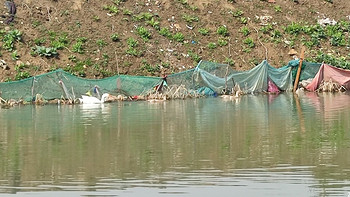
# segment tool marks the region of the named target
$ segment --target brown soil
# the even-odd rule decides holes
[[[16,64],[23,63],[28,66],[22,70],[29,72],[31,76],[37,75],[58,68],[67,69],[67,65],[74,68],[79,60],[85,62],[81,72],[76,67],[77,75],[84,73],[86,78],[100,78],[116,74],[141,75],[150,75],[159,76],[163,73],[168,74],[179,72],[196,66],[196,62],[189,55],[189,51],[200,56],[204,60],[216,61],[222,63],[230,59],[234,60],[233,68],[239,70],[251,69],[255,64],[266,58],[274,67],[280,67],[293,58],[287,54],[291,48],[284,42],[283,26],[300,21],[316,24],[318,17],[325,16],[336,20],[345,19],[350,13],[350,0],[334,0],[332,4],[324,0],[299,0],[297,4],[294,0],[278,0],[274,3],[262,0],[238,0],[234,2],[223,0],[190,0],[186,1],[182,0],[126,0],[117,5],[112,0],[76,0],[72,1],[64,0],[14,0],[17,6],[17,11],[14,22],[10,25],[0,24],[1,28],[5,30],[18,29],[23,33],[22,41],[14,44],[20,59],[14,61],[11,57],[11,52],[1,48],[2,59],[6,61],[9,68],[5,69],[0,68],[0,81],[12,80],[19,71],[15,69]],[[47,39],[42,45],[50,47],[49,32],[54,32],[58,35],[67,32],[69,43],[64,49],[58,50],[59,55],[54,58],[49,58],[31,55],[31,48],[35,46],[35,40],[39,38]],[[136,20],[132,17],[141,13],[153,13],[155,19],[160,22],[160,27],[168,27],[172,33],[180,32],[184,34],[185,38],[184,42],[178,42],[167,38],[159,34],[158,30],[152,27],[143,20]],[[258,16],[271,16],[269,22],[282,32],[282,42],[277,43],[266,40],[265,35],[258,31],[262,26]],[[225,24],[229,31],[229,35],[225,38],[229,43],[225,46],[219,46],[215,49],[208,49],[208,43],[217,43],[220,36],[216,32],[217,28]],[[239,30],[246,25],[251,31],[250,37],[255,41],[255,47],[249,52],[242,51],[246,47],[241,40],[247,39]],[[127,46],[126,40],[131,37],[137,39],[140,44],[137,49],[143,53],[137,57],[126,54]],[[83,54],[73,52],[72,47],[78,37],[87,37]],[[323,44],[322,50],[329,51],[338,55],[347,55],[348,51],[345,47],[341,48]],[[147,41],[143,41],[136,31],[137,26],[145,26],[151,33],[152,37]],[[231,14],[236,10],[243,10],[243,17],[248,18],[248,24],[242,24],[238,18]],[[114,5],[119,8],[119,13],[110,15],[104,7]],[[200,21],[189,23],[184,20],[182,16],[197,16]],[[211,31],[206,37],[198,33],[198,28],[205,28]],[[114,33],[119,34],[121,41],[113,42],[110,37]],[[306,50],[306,56],[313,56],[318,49]],[[1,10],[2,15],[6,15],[8,11],[5,5]],[[299,52],[302,44],[296,41],[295,48]],[[106,46],[98,46],[97,41],[105,41]],[[153,72],[145,69],[145,65],[154,68]],[[124,11],[131,11],[132,15],[126,15]],[[71,61],[74,55],[77,61]]]

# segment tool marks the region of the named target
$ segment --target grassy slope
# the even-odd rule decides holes
[[[142,75],[159,76],[163,73],[168,74],[182,71],[194,67],[198,61],[202,59],[224,63],[229,63],[234,69],[241,70],[251,69],[255,64],[266,58],[274,67],[280,67],[293,58],[287,53],[294,47],[299,52],[302,45],[306,46],[306,56],[311,61],[324,61],[334,65],[349,68],[347,61],[349,57],[348,52],[350,23],[345,11],[350,9],[349,0],[341,0],[331,3],[327,0],[299,0],[299,4],[291,0],[276,0],[275,4],[260,0],[242,0],[234,2],[223,0],[175,0],[171,1],[161,0],[126,1],[116,0],[37,1],[26,0],[22,2],[14,1],[17,5],[17,12],[15,20],[11,25],[2,24],[1,53],[2,59],[6,61],[9,69],[1,70],[0,81],[16,80],[43,73],[58,68],[62,68],[76,75],[91,78],[101,78],[117,74]],[[324,16],[334,19],[339,22],[337,26],[322,27],[317,25],[317,19]],[[8,10],[4,7],[2,11],[4,15]]]

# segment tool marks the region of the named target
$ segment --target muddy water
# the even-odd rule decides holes
[[[155,103],[145,102],[129,102],[84,106],[80,105],[72,106],[21,106],[8,109],[0,109],[0,196],[14,194],[21,196],[150,196],[320,196],[348,196],[350,191],[350,96],[346,94],[324,95],[308,94],[295,97],[291,94],[278,95],[248,95],[232,100],[224,100],[217,98],[190,100],[179,100]]]

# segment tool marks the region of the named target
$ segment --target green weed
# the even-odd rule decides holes
[[[196,16],[191,15],[183,14],[182,19],[186,22],[192,24],[194,22],[198,22],[199,20],[200,19]]]
[[[11,55],[11,59],[15,61],[16,60],[18,60],[20,56],[18,55],[17,50],[16,50],[12,52]]]
[[[249,37],[243,40],[244,45],[245,44],[250,48],[254,48],[255,46],[254,40],[251,38]]]
[[[137,39],[136,41],[135,39],[131,37],[127,39],[128,50],[127,48],[126,53],[127,54],[134,56],[140,56],[142,53],[135,48],[136,47],[139,45]]]
[[[83,42],[81,41],[77,41],[74,45],[73,43],[72,50],[72,51],[80,54],[83,54],[84,52]]]
[[[172,33],[171,32],[168,28],[164,27],[159,30],[159,34],[170,39],[172,39]]]
[[[157,30],[161,29],[160,28],[160,26],[158,25],[160,25],[159,21],[158,21],[153,18],[151,18],[151,19],[146,22],[146,23],[150,25]]]
[[[242,16],[244,12],[242,10],[236,9],[238,10],[233,11],[232,14],[234,17],[238,17]]]
[[[56,48],[50,47],[46,48],[45,46],[34,46],[36,47],[32,47],[32,51],[34,55],[36,55],[43,56],[48,58],[50,57],[54,57],[58,55]]]
[[[208,43],[207,47],[210,49],[216,49],[217,48],[217,44],[212,42]]]
[[[229,35],[229,33],[227,27],[223,25],[224,26],[219,26],[217,29],[217,33],[222,36],[224,36],[224,37]]]
[[[247,24],[248,22],[248,18],[246,17],[240,17],[239,21],[243,24]]]
[[[273,26],[270,24],[268,24],[260,28],[260,31],[265,34],[268,34],[272,29],[273,31]]]
[[[23,63],[19,63],[21,64],[15,66],[15,71],[17,72],[15,76],[15,80],[19,80],[24,79],[31,77],[30,73],[27,71],[23,71],[24,69],[28,67],[28,66]]]
[[[120,41],[120,36],[118,35],[120,34],[114,33],[109,37],[113,40],[112,41],[116,42]]]
[[[42,38],[44,37],[40,38],[36,38],[34,41],[35,44],[37,45],[41,45],[45,43],[46,42],[46,38]]]
[[[110,14],[117,14],[119,11],[118,7],[117,7],[114,5],[106,5],[102,7],[104,8],[102,9],[109,11]]]
[[[250,33],[250,31],[248,27],[244,26],[240,29],[240,31],[244,36],[248,36]]]
[[[100,16],[95,15],[94,17],[93,15],[93,20],[96,22],[98,22],[102,20],[98,17]]]
[[[226,56],[224,63],[229,64],[227,65],[234,66],[235,65],[235,61],[231,58],[227,58]]]
[[[282,8],[278,5],[276,5],[275,7],[274,5],[275,12],[282,12]]]
[[[136,28],[136,31],[139,36],[145,41],[147,41],[151,38],[151,34],[149,30],[142,26],[140,26]]]
[[[177,32],[177,33],[173,35],[173,39],[178,42],[183,42],[184,40],[184,36],[181,32]]]
[[[209,35],[209,30],[205,28],[199,28],[198,31],[201,35],[205,36]]]
[[[225,38],[219,38],[218,41],[218,45],[221,47],[225,46],[229,43],[228,42]]]
[[[2,41],[4,42],[2,46],[5,49],[11,52],[12,51],[16,48],[14,46],[15,42],[17,42],[22,40],[22,33],[18,30],[10,30],[12,31],[8,31],[7,34],[4,35]]]
[[[15,76],[15,80],[19,80],[24,79],[31,77],[30,73],[27,71],[19,71]]]
[[[126,15],[130,16],[134,14],[133,13],[131,10],[127,9],[123,9],[123,14]]]
[[[188,50],[188,54],[190,58],[191,56],[191,59],[195,61],[197,63],[199,63],[202,58],[201,57],[199,54],[195,53],[191,50]]]
[[[96,45],[97,44],[99,48],[102,48],[106,46],[107,44],[103,39],[99,39],[96,41]]]

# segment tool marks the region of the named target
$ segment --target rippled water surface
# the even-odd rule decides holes
[[[59,106],[55,105],[37,106],[19,106],[8,109],[0,109],[0,195],[33,196],[175,196],[221,196],[350,196],[350,96],[346,94],[307,94],[297,97],[292,94],[278,95],[246,95],[234,100],[225,100],[218,98],[179,100],[154,103],[146,102],[125,102],[96,105]]]

